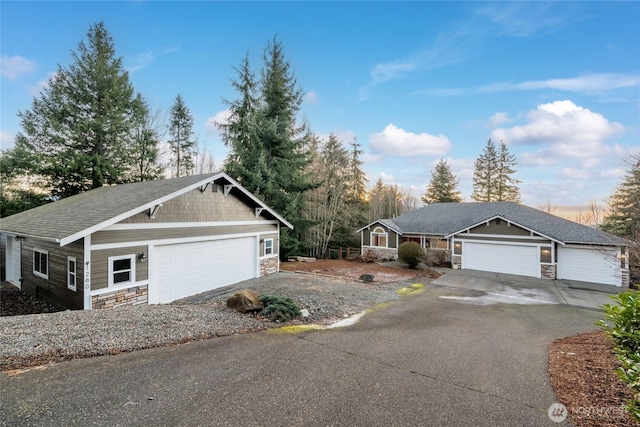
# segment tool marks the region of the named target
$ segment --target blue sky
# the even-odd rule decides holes
[[[236,99],[229,81],[246,52],[254,69],[259,73],[263,48],[277,34],[306,97],[301,112],[317,135],[325,136],[334,131],[346,144],[356,137],[365,151],[363,161],[371,186],[380,176],[386,184],[399,184],[419,198],[430,179],[430,171],[441,157],[450,161],[466,200],[471,201],[473,164],[489,138],[505,142],[518,160],[516,178],[521,179],[522,202],[528,205],[587,205],[592,199],[603,203],[623,177],[626,159],[640,150],[640,2],[153,2],[1,2],[1,92],[0,143],[9,148],[20,128],[16,113],[29,108],[33,98],[59,64],[65,67],[91,24],[103,20],[136,90],[146,96],[153,108],[168,111],[179,92],[194,116],[194,131],[201,145],[221,164],[227,152],[210,120],[225,118],[223,98]]]

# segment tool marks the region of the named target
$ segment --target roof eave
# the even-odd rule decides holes
[[[223,178],[231,183],[235,187],[279,221],[290,229],[294,229],[291,224],[266,205],[252,194],[245,189],[236,181],[224,172],[220,172],[215,174],[167,195],[152,201],[102,222],[60,239],[60,246],[64,246],[103,229],[107,227],[146,210],[207,184]]]
[[[501,215],[495,215],[473,225],[463,228],[445,236],[447,239],[455,235],[479,226],[487,222],[491,221],[495,219],[501,219],[517,226],[523,229],[536,234],[540,236],[565,246],[565,242],[553,237],[544,234],[529,227],[523,225],[517,222],[507,218]]]

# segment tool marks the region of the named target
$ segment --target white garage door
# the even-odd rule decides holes
[[[560,247],[558,254],[558,279],[564,279],[606,284],[620,286],[622,282],[620,266],[620,261],[617,257],[617,250],[611,250],[568,247]]]
[[[159,246],[155,247],[155,272],[149,295],[151,303],[165,303],[256,277],[257,254],[256,239],[252,237],[228,239]]]
[[[465,242],[463,246],[462,265],[462,269],[470,269],[528,276],[535,277],[540,277],[540,271],[538,249],[534,246],[495,244],[485,243]]]

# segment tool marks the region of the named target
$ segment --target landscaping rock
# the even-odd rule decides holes
[[[373,282],[374,278],[374,275],[368,274],[362,274],[358,279],[365,283]]]
[[[241,290],[229,298],[226,303],[227,307],[231,308],[241,313],[243,313],[262,310],[264,308],[264,304],[260,300],[261,295],[255,292],[248,290]]]

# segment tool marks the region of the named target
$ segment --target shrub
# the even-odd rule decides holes
[[[597,324],[613,339],[615,346],[614,351],[621,365],[617,370],[618,377],[634,391],[635,395],[628,403],[627,408],[636,420],[640,422],[640,291],[630,290],[611,297],[618,305],[603,304],[602,308],[605,312],[605,318],[612,324],[611,326],[601,319]]]
[[[264,309],[259,313],[269,319],[269,320],[279,322],[285,322],[291,320],[296,316],[300,314],[300,309],[296,303],[289,298],[265,294],[259,300],[265,305]]]
[[[426,254],[424,248],[419,244],[415,242],[404,242],[399,246],[398,253],[398,257],[409,265],[410,268],[416,268],[417,265],[424,260]]]

